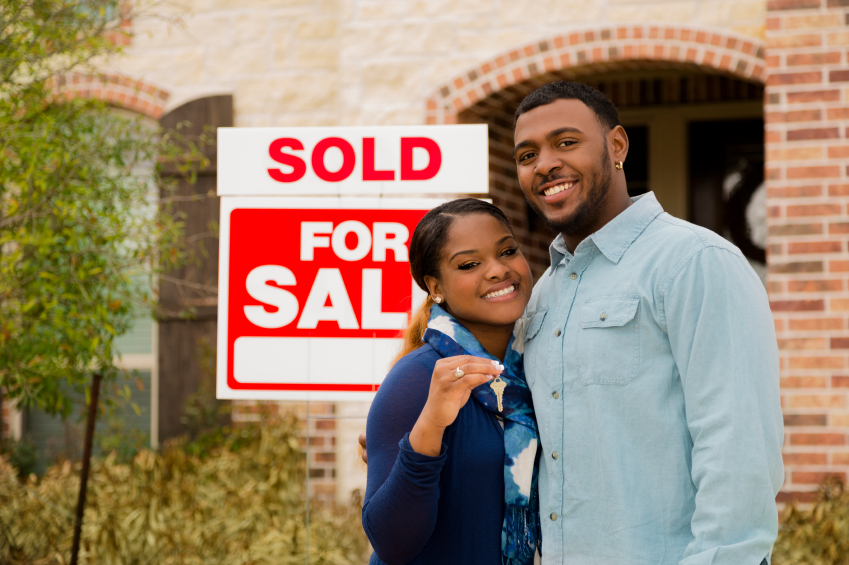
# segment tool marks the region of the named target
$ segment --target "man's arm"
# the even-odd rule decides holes
[[[694,539],[689,545],[680,565],[758,565],[770,553],[777,534],[777,512],[774,499],[784,479],[782,459],[783,427],[779,389],[779,362],[773,320],[763,285],[742,256],[729,249],[711,246],[700,250],[678,265],[661,289],[662,314],[684,390],[686,418],[692,441],[692,479],[696,489],[696,506],[691,524]]]

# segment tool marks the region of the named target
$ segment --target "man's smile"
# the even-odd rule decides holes
[[[574,193],[579,182],[578,180],[568,180],[558,179],[541,185],[537,192],[544,203],[551,204],[566,199],[570,194]]]

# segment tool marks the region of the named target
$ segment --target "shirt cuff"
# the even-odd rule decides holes
[[[441,445],[440,455],[436,456],[429,456],[416,452],[412,447],[409,441],[409,433],[408,431],[399,442],[400,451],[399,453],[401,461],[406,465],[419,468],[422,470],[428,469],[437,471],[442,469],[447,458],[447,447],[444,441]]]

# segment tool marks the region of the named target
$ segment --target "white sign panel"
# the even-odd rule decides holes
[[[369,194],[373,195],[434,194],[488,194],[488,140],[486,124],[468,125],[283,128],[218,128],[218,195],[223,196],[299,196]]]

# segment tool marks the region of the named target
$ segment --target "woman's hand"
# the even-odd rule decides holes
[[[470,356],[456,356],[438,360],[434,368],[427,402],[409,437],[410,444],[416,452],[431,456],[439,456],[441,449],[443,434],[446,427],[454,422],[460,410],[469,399],[472,389],[491,380],[502,372],[487,359]],[[465,375],[458,379],[456,373],[458,366]]]

